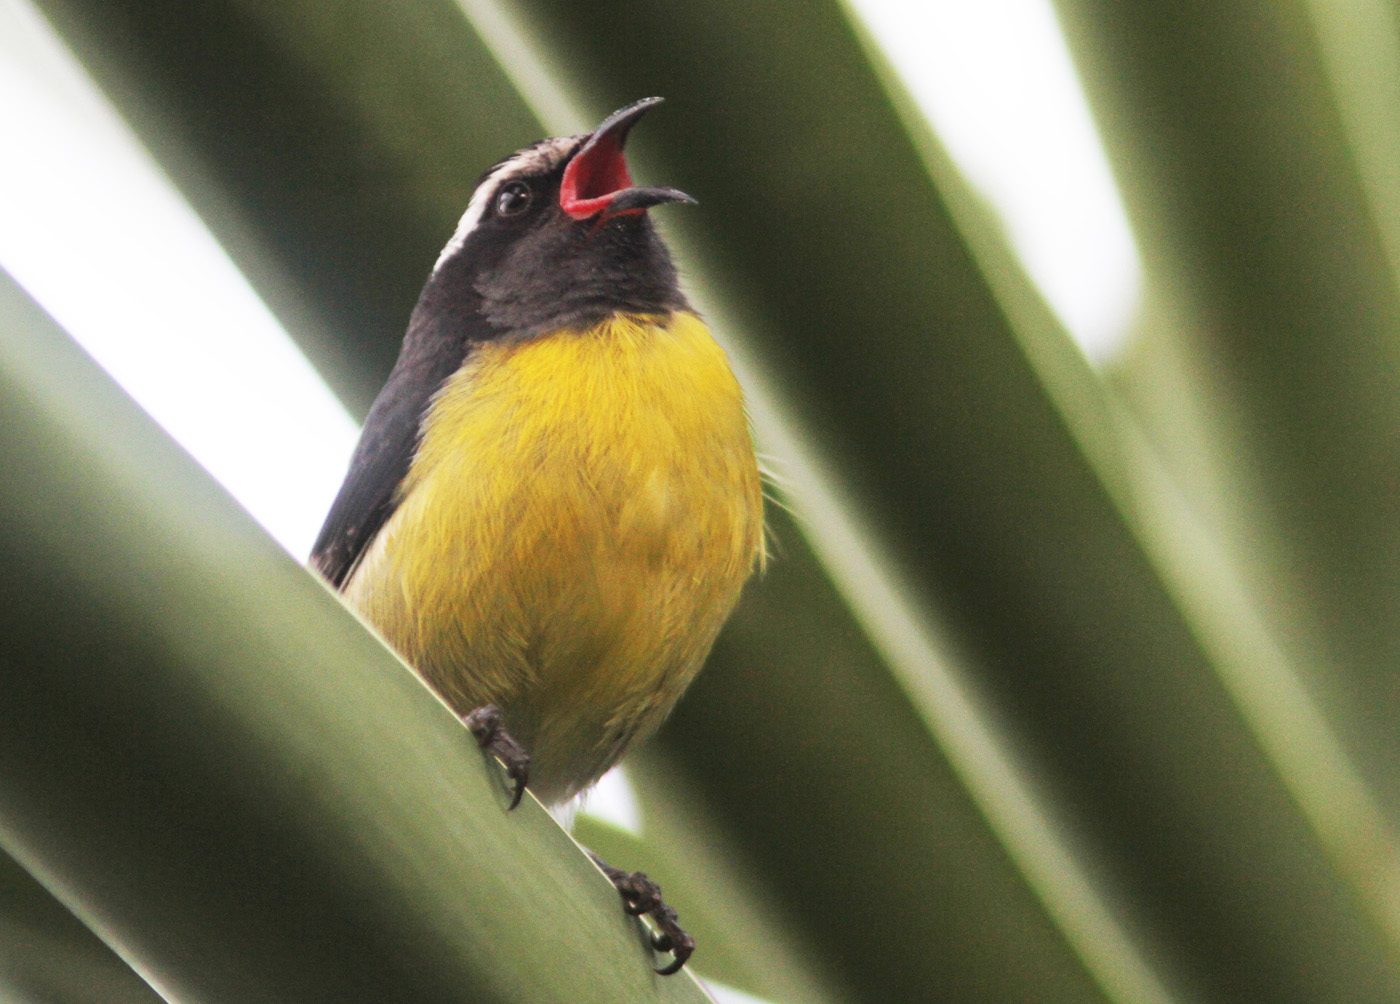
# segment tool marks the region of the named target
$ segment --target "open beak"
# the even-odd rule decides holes
[[[693,198],[671,187],[633,187],[623,151],[626,138],[632,126],[647,110],[662,102],[662,97],[644,98],[612,114],[593,131],[565,168],[560,189],[560,207],[572,218],[582,220],[601,214],[603,219],[629,214],[639,214],[652,206],[670,202],[696,202]]]

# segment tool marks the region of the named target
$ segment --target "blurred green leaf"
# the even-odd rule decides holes
[[[246,0],[191,5],[172,0],[94,5],[83,0],[44,0],[38,5],[56,25],[331,385],[355,414],[364,415],[387,374],[424,276],[470,197],[478,172],[500,154],[539,138],[534,121],[450,0],[387,5],[348,0]]]
[[[0,853],[0,999],[26,1004],[31,1001],[47,1004],[160,1004],[162,998],[12,859]]]
[[[0,845],[162,993],[177,999],[335,1001],[366,999],[580,1002],[705,1000],[692,979],[657,977],[638,923],[623,916],[616,891],[533,800],[507,814],[505,790],[454,716],[339,604],[327,588],[285,554],[4,276],[0,274],[0,401],[7,419],[0,433],[0,574],[3,578],[0,743]]]
[[[1140,333],[1112,376],[1143,442],[1142,466],[1162,468],[1143,508],[1176,509],[1179,533],[1160,550],[1189,608],[1195,593],[1197,632],[1217,651],[1226,682],[1336,866],[1386,935],[1392,959],[1400,959],[1400,742],[1393,723],[1400,710],[1400,493],[1400,305],[1395,250],[1400,234],[1386,167],[1397,138],[1392,118],[1398,38],[1389,5],[1279,2],[1161,8],[1065,0],[1061,6],[1112,147],[1149,267],[1152,294]]]
[[[45,8],[348,404],[362,412],[394,354],[413,295],[483,166],[544,132],[581,129],[610,109],[652,92],[669,99],[632,141],[637,174],[696,194],[702,206],[666,216],[685,274],[739,364],[786,509],[770,513],[779,559],[747,595],[708,668],[639,774],[650,823],[638,840],[585,828],[588,838],[655,871],[705,938],[695,963],[733,986],[779,1000],[1388,1001],[1397,999],[1395,648],[1400,607],[1396,261],[1392,104],[1399,85],[1393,10],[1374,0],[1348,10],[1294,0],[1165,8],[1062,0],[1059,6],[1103,123],[1150,275],[1142,328],[1106,384],[1086,365],[1025,278],[995,221],[950,165],[916,107],[843,4],[552,0],[289,3],[225,0],[189,8],[159,0],[42,0]],[[445,723],[406,743],[419,770],[438,778]],[[376,665],[377,648],[342,639],[352,674]],[[286,854],[361,839],[352,821]],[[227,531],[211,521],[181,528],[192,547]],[[290,575],[286,563],[247,570],[249,583]]]

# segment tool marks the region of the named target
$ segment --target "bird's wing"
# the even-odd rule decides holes
[[[400,489],[418,445],[421,422],[437,389],[458,369],[467,354],[470,341],[461,337],[433,337],[439,333],[410,331],[398,361],[369,412],[346,477],[316,541],[311,554],[311,564],[338,589],[342,589],[359,560],[400,501]]]

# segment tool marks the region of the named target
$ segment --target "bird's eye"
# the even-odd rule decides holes
[[[505,216],[515,215],[527,208],[531,200],[531,189],[522,181],[511,181],[502,186],[496,197],[496,210],[498,215]]]

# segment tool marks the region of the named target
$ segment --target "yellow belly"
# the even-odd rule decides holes
[[[347,598],[460,714],[488,702],[504,708],[508,726],[533,754],[531,788],[547,803],[565,799],[593,782],[622,755],[628,743],[658,726],[699,668],[762,550],[762,507],[759,477],[740,391],[722,352],[697,317],[684,312],[667,318],[616,317],[596,327],[479,349],[435,398],[397,510],[382,529],[344,590]]]

